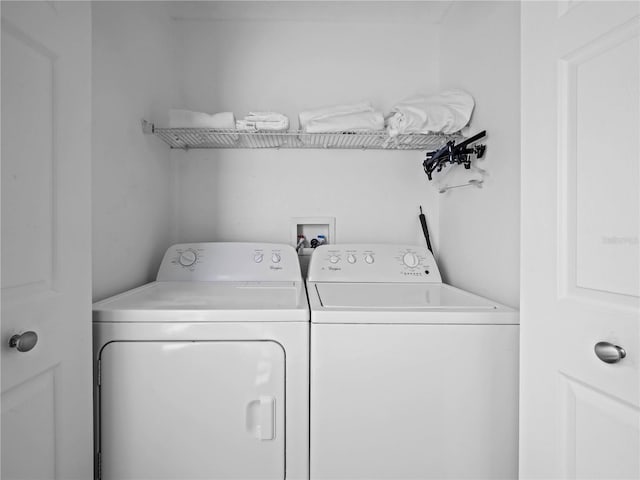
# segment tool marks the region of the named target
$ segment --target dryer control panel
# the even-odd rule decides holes
[[[364,282],[441,283],[441,277],[433,255],[426,247],[411,245],[359,244],[345,244],[341,245],[323,245],[315,249],[310,262],[307,280],[321,282],[325,281],[336,282]]]
[[[255,243],[227,242],[209,242],[205,243],[177,244],[170,247],[165,254],[157,275],[157,281],[228,281],[232,282],[245,281],[255,282],[264,281],[284,281],[301,282],[301,273],[297,255],[293,247],[285,244]]]

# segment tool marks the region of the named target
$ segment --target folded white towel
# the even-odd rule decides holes
[[[255,122],[255,126],[258,131],[262,130],[277,131],[287,131],[289,128],[289,123],[288,119],[284,119],[279,122],[267,122],[261,121]]]
[[[171,109],[169,123],[170,128],[200,128],[223,129],[235,129],[235,118],[233,112],[223,112],[214,114],[210,114],[180,109]]]
[[[285,122],[288,123],[288,117],[280,113],[274,112],[250,112],[245,118],[245,120],[259,122],[274,122],[281,123]]]
[[[289,127],[289,119],[285,115],[274,112],[250,112],[245,118],[236,122],[236,128],[245,131],[286,131]]]
[[[382,113],[377,111],[370,112],[362,112],[316,118],[311,119],[307,124],[304,130],[308,133],[350,132],[384,130],[384,118]]]
[[[317,120],[338,115],[343,115],[367,112],[373,112],[374,110],[372,106],[369,102],[362,102],[362,103],[338,105],[300,112],[299,115],[299,124],[301,130],[306,130],[308,123],[312,120],[317,119]]]
[[[240,120],[236,121],[236,129],[243,131],[288,131],[288,118],[286,121],[278,122],[257,122],[245,120]]]
[[[249,122],[245,120],[237,120],[235,126],[236,130],[241,131],[246,131],[253,132],[257,131],[255,124],[255,122]]]
[[[447,90],[435,95],[427,96],[417,95],[404,100],[394,106],[387,121],[387,130],[391,137],[406,133],[423,133],[440,132],[448,134],[457,132],[468,124],[475,104],[472,96],[462,90]]]

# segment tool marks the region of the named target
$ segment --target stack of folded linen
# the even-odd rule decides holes
[[[286,131],[289,127],[289,121],[288,117],[282,114],[274,112],[250,112],[245,118],[236,122],[236,129],[242,131]]]
[[[387,119],[387,132],[392,137],[407,133],[433,133],[438,132],[448,134],[457,132],[468,124],[475,105],[473,97],[469,94],[461,90],[447,90],[432,96],[417,95],[406,99],[396,105]]]
[[[364,102],[355,104],[339,105],[307,111],[301,112],[299,115],[300,130],[307,133],[322,133],[345,132],[371,131],[384,130],[384,118],[382,113],[374,110],[370,103]]]
[[[222,129],[228,129],[235,130],[235,117],[233,112],[223,112],[214,114],[210,114],[180,109],[171,109],[169,124],[170,128],[199,128]]]

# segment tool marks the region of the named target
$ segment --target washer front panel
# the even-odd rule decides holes
[[[518,325],[465,325],[311,324],[311,453],[310,464],[312,480],[377,479],[517,479],[518,427]]]

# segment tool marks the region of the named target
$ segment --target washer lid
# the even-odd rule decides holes
[[[374,283],[370,284],[358,283],[316,283],[315,286],[319,296],[320,302],[323,307],[336,308],[413,309],[450,309],[497,310],[496,303],[461,290],[455,289],[445,284],[424,284]]]
[[[308,287],[312,323],[343,323],[418,324],[518,324],[518,315],[516,311],[498,303],[445,284],[395,283],[331,283],[309,282]]]
[[[304,285],[300,282],[154,282],[93,304],[93,321],[130,322],[155,321],[190,322],[235,321],[308,321],[309,317]]]

